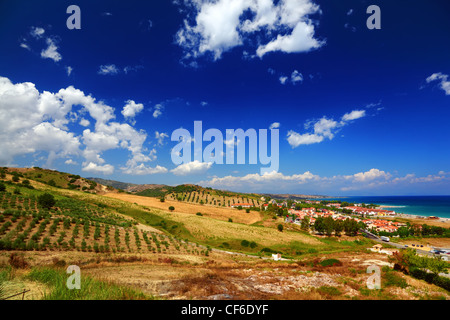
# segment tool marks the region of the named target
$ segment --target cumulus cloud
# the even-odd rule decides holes
[[[134,118],[136,115],[137,114],[142,111],[144,107],[143,104],[139,103],[134,103],[136,102],[132,100],[128,100],[123,108],[122,112],[121,112],[124,117],[129,119],[130,118]]]
[[[189,8],[190,13],[184,21],[183,26],[177,33],[176,38],[177,43],[185,50],[185,59],[196,58],[210,52],[215,60],[220,59],[223,53],[228,51],[249,41],[252,35],[258,34],[261,39],[256,49],[256,55],[261,57],[269,52],[280,51],[289,53],[296,52],[306,52],[321,47],[325,42],[315,39],[315,27],[309,16],[320,12],[320,8],[310,0],[285,0],[276,2],[272,0],[220,0],[216,1],[202,0],[185,0],[184,4]],[[245,51],[247,56],[252,55]]]
[[[444,175],[443,174],[435,175],[431,174],[423,177],[416,177],[415,174],[407,174],[403,176],[396,177],[392,174],[379,169],[374,168],[367,171],[360,172],[350,175],[321,176],[307,171],[303,173],[287,175],[280,172],[273,172],[262,174],[257,173],[240,176],[234,176],[230,175],[222,177],[214,177],[208,180],[198,182],[199,185],[216,188],[221,188],[248,191],[276,192],[303,193],[311,194],[316,193],[325,194],[329,193],[334,194],[339,191],[346,192],[364,191],[368,190],[372,192],[377,191],[385,192],[387,190],[402,190],[406,187],[410,188],[415,187],[423,188],[424,184],[434,187],[441,185],[449,185],[450,181],[450,174]]]
[[[83,166],[82,171],[87,172],[99,174],[109,175],[113,173],[114,171],[114,166],[107,164],[103,165],[99,165],[95,163],[91,162],[89,162]]]
[[[352,177],[356,181],[360,182],[369,181],[377,179],[382,179],[387,180],[391,178],[392,176],[391,174],[381,170],[374,168],[366,172],[362,172],[354,174]]]
[[[2,146],[0,161],[1,165],[11,165],[16,156],[44,152],[48,152],[47,163],[48,168],[56,158],[79,157],[85,158],[82,165],[84,171],[97,173],[110,174],[114,172],[114,167],[106,162],[102,157],[103,152],[114,149],[120,149],[127,150],[130,155],[123,170],[131,172],[143,172],[143,164],[155,159],[155,153],[150,150],[150,154],[143,145],[147,137],[146,131],[137,130],[128,124],[114,121],[115,116],[113,108],[75,88],[71,86],[53,93],[47,91],[39,92],[33,83],[29,82],[14,84],[7,78],[0,76],[0,139]],[[76,134],[68,129],[67,124],[71,121],[81,118],[79,125],[84,126],[89,126],[91,122],[85,117],[89,116],[96,124],[91,128],[83,130],[81,135]]]
[[[288,131],[287,140],[290,145],[295,148],[301,145],[308,145],[322,142],[326,139],[332,140],[337,132],[343,127],[347,125],[350,121],[354,120],[359,119],[365,116],[365,110],[354,110],[350,112],[343,115],[340,121],[336,121],[328,118],[324,116],[320,119],[315,121],[308,121],[305,125],[305,129],[313,128],[313,132],[301,134],[292,130]]]
[[[426,79],[426,82],[429,83],[437,81],[438,82],[441,89],[444,90],[444,91],[446,95],[450,95],[450,81],[446,80],[448,79],[448,75],[444,74],[439,72],[440,73],[435,73],[430,76]]]
[[[300,134],[294,131],[290,130],[288,133],[287,138],[288,143],[294,148],[295,148],[301,145],[306,145],[318,143],[322,142],[324,139],[324,137],[316,134],[304,133],[306,134]]]
[[[207,170],[211,168],[212,164],[212,162],[201,162],[197,160],[194,160],[194,161],[187,163],[182,164],[171,170],[171,171],[174,175],[181,176],[189,175],[202,174],[206,172]]]
[[[72,165],[77,165],[78,163],[77,162],[72,160],[73,159],[69,159],[65,161],[65,164]]]
[[[46,39],[47,47],[45,50],[42,50],[41,55],[42,58],[48,58],[56,62],[60,61],[62,58],[61,54],[58,52],[58,48],[55,43],[51,38],[48,38]]]
[[[151,167],[147,166],[142,163],[142,164],[132,168],[124,168],[123,171],[125,174],[136,175],[141,175],[160,174],[167,173],[168,169],[164,167],[158,165],[155,167]]]

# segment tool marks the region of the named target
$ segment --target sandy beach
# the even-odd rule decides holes
[[[395,217],[393,218],[400,218],[404,219],[411,220],[411,222],[419,224],[425,224],[434,226],[438,226],[448,228],[450,227],[450,218],[447,218],[437,217],[437,219],[430,219],[429,217],[425,216],[413,215],[409,214],[397,213]]]

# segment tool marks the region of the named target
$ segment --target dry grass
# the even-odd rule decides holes
[[[106,193],[104,196],[132,203],[136,203],[140,205],[168,211],[169,206],[174,206],[176,212],[194,215],[198,212],[215,219],[226,221],[231,217],[235,223],[236,222],[247,224],[252,224],[262,220],[260,212],[252,211],[246,214],[245,210],[241,210],[204,205],[195,204],[184,202],[168,200],[164,202],[160,202],[159,198],[146,197],[127,194],[125,193]]]

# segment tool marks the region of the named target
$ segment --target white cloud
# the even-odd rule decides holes
[[[180,165],[174,169],[170,170],[174,175],[181,176],[198,174],[202,174],[206,172],[207,170],[211,168],[212,164],[212,162],[201,162],[197,160],[192,161],[194,162],[185,163]]]
[[[134,103],[136,102],[132,100],[128,100],[122,111],[122,115],[126,118],[134,118],[136,115],[137,114],[142,111],[144,107],[143,104],[139,103]]]
[[[269,129],[276,129],[280,127],[280,123],[279,122],[276,122],[272,123],[269,127]]]
[[[342,118],[343,121],[349,121],[358,119],[364,117],[366,114],[365,110],[354,110],[349,113],[346,113]]]
[[[24,42],[20,44],[20,48],[21,47],[30,51],[32,49]]]
[[[114,75],[119,73],[119,69],[117,68],[115,64],[110,64],[112,65],[102,65],[99,67],[98,74],[103,75]]]
[[[366,172],[362,172],[354,174],[353,177],[355,181],[360,182],[369,181],[377,179],[383,179],[387,180],[391,178],[393,176],[390,174],[385,172],[374,168]]]
[[[255,53],[260,57],[271,51],[296,52],[306,52],[320,47],[324,43],[314,38],[314,26],[309,16],[320,12],[319,6],[315,4],[310,0],[284,0],[276,3],[271,0],[218,0],[213,2],[208,0],[185,0],[183,4],[191,9],[191,13],[184,21],[184,25],[178,32],[176,36],[177,42],[185,51],[185,59],[194,59],[207,53],[211,53],[215,60],[221,58],[222,54],[245,43],[251,35],[257,32],[262,36],[260,42]],[[245,51],[247,56],[252,55]]]
[[[300,134],[292,130],[288,132],[288,134],[287,139],[289,144],[294,148],[298,147],[300,145],[306,145],[318,143],[322,142],[324,139],[324,137],[319,135],[306,133],[304,134]]]
[[[143,163],[133,168],[126,168],[122,171],[126,174],[137,175],[142,175],[161,174],[169,172],[166,168],[158,165],[157,166],[153,168],[154,167],[145,166]]]
[[[38,27],[32,27],[30,32],[31,36],[32,36],[37,39],[41,38],[45,32],[45,29]]]
[[[154,109],[153,116],[155,119],[160,117],[162,115],[162,111],[164,108],[165,107],[161,104],[156,104],[158,105],[155,105]]]
[[[147,136],[145,130],[137,130],[128,124],[112,121],[115,117],[113,108],[94,98],[71,86],[54,93],[45,91],[41,93],[36,89],[34,84],[29,82],[14,84],[8,78],[0,77],[0,139],[2,147],[0,154],[0,165],[10,165],[16,156],[48,151],[47,164],[48,168],[56,158],[66,158],[70,156],[84,157],[83,170],[108,174],[113,172],[114,167],[105,163],[102,157],[103,152],[114,149],[128,150],[130,156],[123,171],[139,170],[144,168],[143,164],[156,159],[155,150],[146,155],[147,151],[143,146]],[[90,126],[87,115],[95,121],[94,128],[84,130],[81,135],[77,135],[66,127],[68,123],[80,120],[79,125],[84,126]],[[72,110],[75,106],[81,110]]]
[[[444,74],[439,72],[440,73],[435,73],[428,77],[426,80],[427,83],[438,81],[441,89],[444,90],[446,95],[450,95],[450,81],[446,80],[448,79],[448,75]]]
[[[80,125],[84,127],[88,127],[90,125],[90,121],[86,119],[82,118],[79,123]]]
[[[114,166],[108,164],[102,165],[98,165],[92,162],[88,162],[82,169],[82,171],[87,172],[99,174],[110,175],[114,172]]]
[[[42,58],[47,58],[51,59],[56,62],[60,61],[62,58],[61,54],[57,52],[58,48],[52,39],[48,38],[46,39],[47,47],[45,50],[42,50],[41,55]]]
[[[73,159],[69,159],[65,161],[65,164],[72,165],[77,165],[78,163],[77,162],[72,160]]]
[[[164,132],[159,133],[158,131],[155,131],[155,140],[156,138],[158,142],[158,145],[162,146],[164,143],[164,139],[169,137],[167,133],[162,133]]]
[[[328,119],[327,117],[323,117],[319,120],[314,121],[310,121],[305,124],[305,128],[313,127],[313,133],[307,133],[301,134],[296,132],[292,130],[289,131],[287,137],[288,143],[294,148],[295,148],[301,145],[308,145],[322,142],[327,138],[330,140],[332,140],[337,132],[343,127],[347,125],[351,120],[355,120],[361,118],[365,116],[365,110],[355,110],[348,113],[344,114],[339,122],[332,119]]]
[[[407,174],[402,177],[395,177],[390,173],[374,168],[370,170],[350,175],[320,176],[307,171],[302,174],[296,174],[286,175],[280,172],[272,172],[261,175],[258,173],[241,176],[234,176],[214,177],[208,180],[198,182],[199,185],[217,188],[221,188],[239,190],[247,192],[254,192],[258,191],[267,192],[287,193],[326,194],[335,194],[339,190],[344,192],[369,190],[372,192],[377,191],[384,194],[387,190],[403,193],[406,188],[414,188],[418,187],[418,190],[423,190],[423,184],[439,190],[440,186],[448,186],[450,183],[450,175],[435,175],[431,174],[423,177],[416,177],[415,174]]]
[[[288,35],[278,35],[277,38],[271,41],[265,45],[258,47],[256,54],[261,57],[270,52],[280,51],[288,53],[306,52],[315,49],[319,48],[325,43],[314,38],[314,27],[310,21],[309,22],[299,21],[292,31],[292,33]]]
[[[68,66],[66,67],[67,75],[70,76],[73,70],[74,69],[70,66]]]
[[[315,175],[308,171],[302,174],[284,175],[283,173],[274,171],[262,174],[257,173],[253,174],[248,174],[241,177],[235,176],[215,177],[207,181],[201,181],[197,184],[219,188],[238,188],[248,190],[267,190],[275,184],[277,185],[278,190],[283,189],[288,186],[296,186],[320,181],[322,177]]]
[[[280,76],[279,79],[280,83],[284,85],[288,79],[288,77],[284,76]]]
[[[353,13],[353,9],[349,9],[349,11],[347,13],[348,16],[352,14]]]
[[[298,82],[302,82],[303,80],[303,75],[299,72],[296,70],[294,70],[291,75],[291,81],[294,85],[295,84]]]

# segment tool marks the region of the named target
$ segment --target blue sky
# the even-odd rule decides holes
[[[450,25],[448,1],[362,1],[276,0],[76,1],[5,1],[0,3],[0,155],[0,166],[40,166],[78,174],[87,177],[95,176],[135,183],[160,183],[169,184],[194,183],[217,188],[243,191],[340,195],[379,195],[450,194],[450,134],[448,122],[450,115],[450,44],[448,40]],[[225,129],[279,129],[279,170],[261,175],[261,164],[223,165],[194,161],[177,166],[171,160],[171,149],[178,143],[170,140],[172,132],[181,127],[193,133],[194,121],[202,121],[204,131],[215,127],[225,134]],[[81,30],[69,30],[66,25],[68,5],[77,4],[81,10]],[[373,3],[381,8],[381,29],[368,30],[366,8]]]

